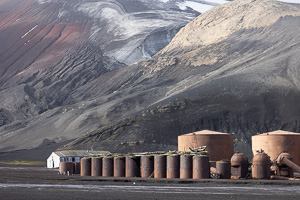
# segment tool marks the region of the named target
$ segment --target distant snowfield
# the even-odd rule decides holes
[[[300,0],[277,0],[282,2],[293,3],[300,4]]]
[[[198,12],[202,13],[207,11],[213,7],[215,6],[210,4],[223,4],[228,2],[229,1],[221,0],[207,0],[205,1],[200,2],[190,1],[178,2],[177,5],[181,10],[187,10],[185,9],[190,8]],[[205,4],[206,3],[208,4]]]

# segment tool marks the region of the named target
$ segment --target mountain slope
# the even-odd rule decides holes
[[[93,54],[96,60],[101,62],[95,66],[104,66],[105,72],[99,71],[97,76],[81,78],[86,65],[82,65],[76,77],[72,72],[72,68],[54,67],[54,73],[44,79],[33,76],[24,84],[7,88],[7,94],[15,94],[1,97],[2,102],[14,102],[3,107],[0,116],[4,116],[7,124],[1,127],[1,151],[9,151],[62,144],[80,136],[79,138],[66,144],[61,148],[94,149],[108,150],[115,152],[164,150],[177,149],[177,135],[204,129],[234,133],[236,149],[251,155],[250,142],[251,135],[272,130],[281,129],[300,132],[297,101],[299,94],[299,22],[300,10],[299,6],[270,0],[242,1],[237,0],[217,7],[201,15],[179,32],[169,45],[150,59],[124,67],[111,57],[98,53]],[[45,106],[53,105],[52,109],[48,107],[38,115],[34,114],[29,118],[16,120],[11,112],[13,105],[24,109],[26,114],[35,106],[34,101],[40,98],[45,100]],[[269,17],[278,19],[267,24],[250,19],[260,19],[261,13],[268,13]],[[83,60],[81,51],[77,51],[62,63],[72,62],[75,58],[75,63]],[[211,27],[199,25],[204,21],[214,22]],[[237,19],[251,20],[251,27]],[[206,38],[210,35],[210,42],[203,43],[202,34]],[[92,47],[83,45],[81,49],[85,52]],[[186,43],[186,39],[191,39],[193,43]],[[218,19],[222,13],[225,19]],[[236,10],[227,9],[228,5]],[[93,49],[87,52],[98,52]],[[247,11],[262,11],[253,13]]]
[[[141,84],[145,93],[151,94],[150,104],[147,109],[133,117],[110,126],[103,127],[84,136],[63,147],[66,148],[82,148],[92,145],[97,148],[104,149],[108,146],[115,151],[129,151],[133,149],[141,150],[176,149],[177,135],[199,130],[208,129],[222,131],[234,134],[236,150],[244,152],[251,157],[251,135],[279,129],[300,132],[299,115],[300,107],[296,105],[300,95],[299,68],[299,36],[300,6],[267,0],[259,0],[257,1],[236,1],[217,7],[198,17],[179,32],[168,46],[156,55],[152,60],[144,61],[132,67],[136,67],[143,71],[143,75],[130,85],[136,93]],[[278,20],[268,24],[256,25],[252,23],[252,27],[245,26],[212,43],[204,45],[198,38],[185,47],[181,46],[187,35],[200,35],[211,29],[206,27],[195,33],[198,23],[205,20],[213,21],[223,9],[229,6],[252,10],[259,10],[262,5],[268,5],[260,12],[267,13],[272,18],[276,15]],[[215,30],[225,27],[223,21],[211,28]],[[245,12],[244,18],[254,18],[253,13]],[[279,7],[285,8],[278,14]],[[124,94],[125,89],[116,91]],[[241,11],[237,10],[236,15],[240,16]],[[233,23],[229,28],[239,26]],[[234,20],[231,22],[240,23]],[[141,99],[137,94],[136,98]]]

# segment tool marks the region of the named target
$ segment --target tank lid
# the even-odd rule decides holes
[[[217,135],[215,134],[220,135],[231,135],[231,134],[220,132],[213,131],[209,130],[201,130],[203,131],[199,131],[186,134],[180,135],[181,136],[186,136],[201,135]]]
[[[291,132],[287,131],[280,130],[276,130],[276,131],[264,133],[259,135],[254,135],[256,136],[260,136],[275,135],[299,135],[300,137],[300,133]]]

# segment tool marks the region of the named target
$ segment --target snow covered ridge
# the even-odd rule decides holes
[[[300,0],[276,0],[278,1],[290,3],[293,3],[300,4]]]

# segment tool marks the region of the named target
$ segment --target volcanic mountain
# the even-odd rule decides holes
[[[125,67],[117,57],[102,53],[110,51],[88,43],[82,43],[81,34],[75,35],[78,46],[66,49],[61,45],[61,50],[51,54],[48,49],[41,52],[45,54],[44,60],[31,61],[24,71],[25,59],[21,64],[13,59],[8,66],[18,66],[18,70],[9,73],[12,67],[6,67],[2,77],[14,76],[3,81],[1,92],[3,125],[1,129],[1,151],[59,146],[79,136],[80,137],[60,147],[63,149],[98,149],[116,152],[168,150],[177,149],[177,135],[205,129],[225,132],[234,134],[236,149],[251,156],[250,145],[252,135],[279,129],[300,132],[299,115],[300,107],[296,104],[300,94],[299,68],[300,64],[299,52],[300,6],[272,0],[236,0],[225,4],[215,7],[199,16],[183,28],[178,33],[168,45],[152,57]],[[30,41],[14,48],[9,48],[2,52],[12,51],[23,55],[22,46],[30,45]],[[33,24],[27,27],[29,31],[20,35],[25,37],[39,30],[39,26]],[[73,37],[67,36],[63,41]],[[46,67],[50,63],[52,67]],[[71,35],[75,32],[70,30]]]

